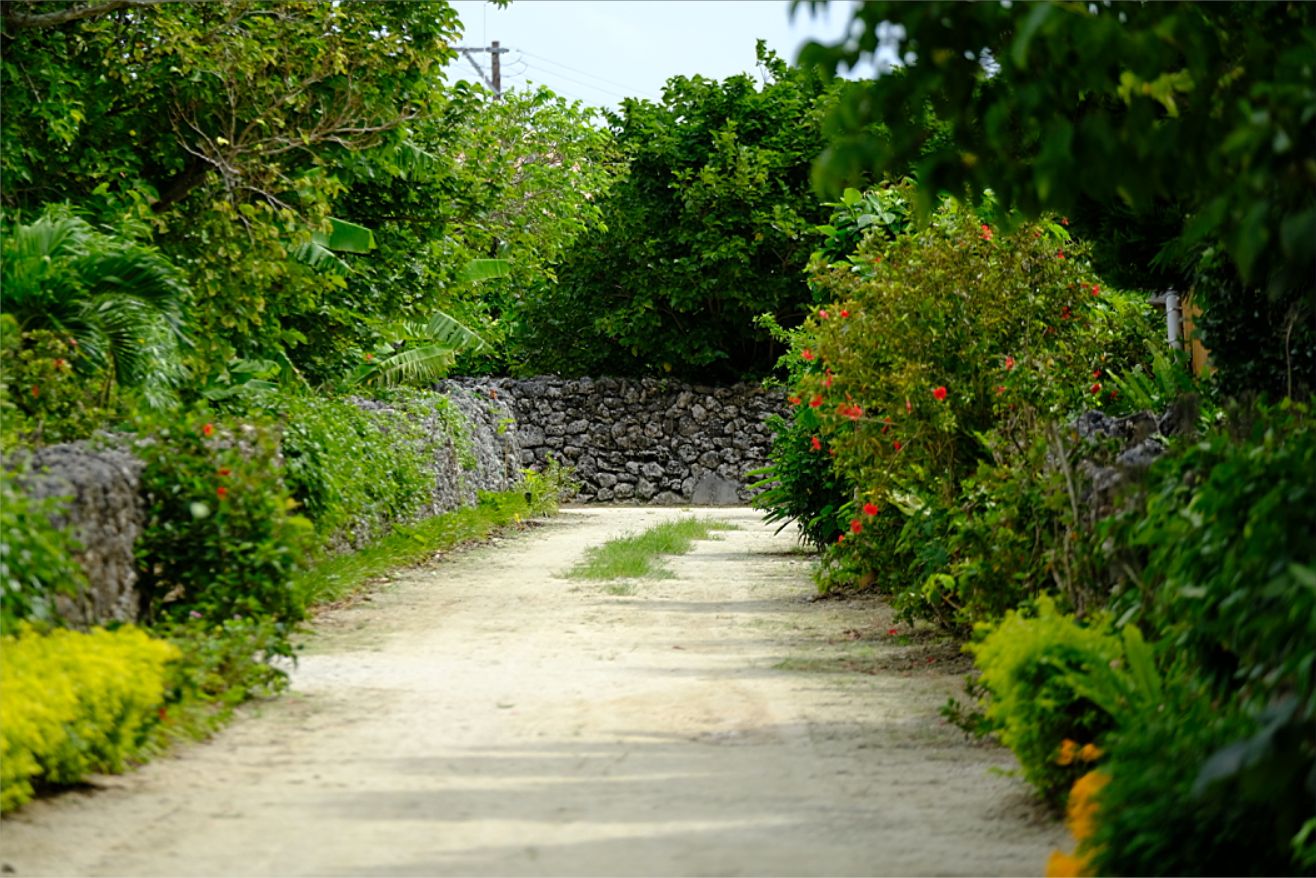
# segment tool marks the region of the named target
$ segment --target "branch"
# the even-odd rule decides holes
[[[50,13],[30,14],[16,11],[16,4],[8,3],[4,4],[4,18],[9,24],[18,29],[31,28],[46,28],[58,26],[70,22],[89,18],[100,17],[125,8],[140,8],[162,4],[171,0],[108,0],[98,5],[77,6]]]

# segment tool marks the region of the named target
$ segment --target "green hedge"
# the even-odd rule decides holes
[[[92,772],[119,772],[138,754],[164,705],[166,665],[180,656],[176,648],[130,626],[111,631],[96,628],[87,634],[58,628],[45,635],[24,625],[17,635],[0,637],[0,808],[8,811],[33,797],[33,782],[73,784]]]

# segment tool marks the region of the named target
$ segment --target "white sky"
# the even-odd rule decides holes
[[[830,42],[839,39],[849,21],[852,4],[846,0],[834,0],[816,16],[804,5],[791,17],[789,0],[515,0],[504,10],[481,0],[452,0],[466,30],[461,46],[486,47],[495,39],[511,51],[502,56],[502,85],[505,90],[533,83],[546,85],[562,96],[598,106],[616,106],[625,96],[660,100],[662,86],[671,76],[700,74],[718,80],[743,72],[756,76],[755,43],[761,37],[788,62],[794,62],[799,47],[809,38]],[[479,81],[478,73],[464,57],[449,67],[449,77]],[[476,53],[476,59],[488,74],[490,54]]]

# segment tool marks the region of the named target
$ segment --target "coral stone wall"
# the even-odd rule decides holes
[[[529,379],[461,379],[447,383],[508,405],[514,413],[516,434],[524,466],[539,469],[552,458],[572,467],[582,486],[576,501],[663,504],[734,505],[750,500],[751,471],[766,465],[772,434],[764,422],[769,415],[787,410],[783,393],[748,384],[720,387],[690,385],[653,379],[567,379],[546,377]]]

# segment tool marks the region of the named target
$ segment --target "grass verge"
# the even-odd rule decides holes
[[[637,534],[628,534],[587,550],[584,560],[569,570],[565,576],[576,579],[607,580],[634,578],[669,578],[672,574],[661,562],[661,556],[678,555],[688,552],[696,540],[709,539],[715,530],[736,530],[735,525],[710,519],[689,517],[662,523]]]
[[[307,607],[328,604],[358,593],[368,581],[397,569],[414,565],[464,544],[484,540],[501,528],[518,524],[523,520],[555,511],[556,498],[545,498],[535,490],[517,491],[481,495],[477,504],[427,519],[412,525],[398,526],[387,535],[353,552],[329,557],[298,575],[294,581],[294,587]]]

